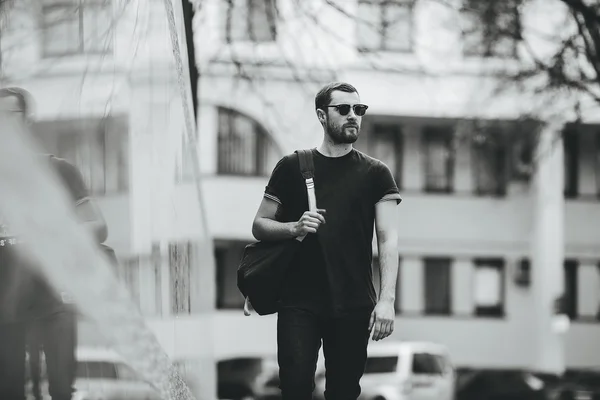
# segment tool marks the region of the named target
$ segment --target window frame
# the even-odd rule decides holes
[[[580,132],[576,126],[567,126],[562,133],[562,137],[564,156],[564,186],[563,191],[565,199],[573,199],[578,197],[579,187],[579,151]]]
[[[369,47],[360,41],[361,35],[359,24],[368,24],[367,21],[361,20],[357,21],[355,28],[356,48],[359,53],[367,53],[386,52],[398,54],[406,54],[414,52],[414,0],[404,0],[400,3],[396,2],[390,2],[383,0],[358,0],[357,9],[357,15],[361,15],[360,11],[361,5],[373,5],[378,6],[379,10],[377,30],[379,46]],[[409,34],[408,37],[408,46],[405,48],[391,48],[386,44],[387,40],[386,32],[387,22],[385,16],[388,11],[387,7],[407,8],[407,21]]]
[[[242,36],[238,37],[232,34],[232,28],[234,24],[234,10],[236,6],[235,0],[228,0],[224,2],[224,31],[223,35],[225,42],[229,44],[238,43],[268,44],[277,42],[279,34],[277,20],[278,7],[277,0],[261,0],[265,2],[266,20],[269,25],[270,37],[265,39],[256,37],[254,30],[254,26],[256,22],[253,18],[255,14],[251,11],[257,7],[255,2],[260,0],[242,0],[244,4],[245,17],[244,22],[244,31]]]
[[[579,319],[578,304],[579,287],[578,280],[579,261],[576,259],[569,259],[564,260],[563,266],[564,280],[564,290],[562,299],[564,308],[563,310],[569,318],[572,321]]]
[[[424,299],[423,308],[423,314],[430,316],[451,316],[453,313],[453,306],[452,302],[453,298],[452,289],[453,289],[452,280],[452,269],[453,259],[449,257],[439,257],[425,257],[423,260],[423,295]],[[446,303],[443,308],[435,309],[429,304],[428,288],[429,286],[427,276],[439,276],[439,274],[428,274],[428,270],[441,267],[437,263],[442,264],[447,271],[447,279],[445,284],[447,287],[447,292],[448,298],[446,299]]]
[[[500,292],[499,295],[499,304],[494,306],[487,306],[477,305],[475,298],[473,302],[474,310],[474,315],[478,317],[492,317],[501,318],[505,316],[506,310],[505,311],[506,305],[506,263],[504,259],[500,258],[476,258],[473,263],[476,273],[478,268],[495,268],[499,273],[500,284],[499,287]]]
[[[193,247],[192,242],[188,241],[168,242],[167,252],[168,250],[169,281],[170,315],[188,315],[192,313],[191,290],[193,273],[192,269],[194,265],[193,258]],[[181,271],[183,275],[183,280],[186,281],[183,291],[180,288],[177,271]]]
[[[405,142],[402,125],[398,122],[378,121],[376,117],[370,117],[368,121],[363,121],[363,125],[361,137],[354,147],[359,151],[364,150],[365,153],[376,158],[385,163],[390,169],[399,190],[402,190],[403,182],[402,183],[405,158],[404,154]],[[390,135],[393,138],[395,168],[391,168],[384,159],[377,154],[374,149],[379,137]],[[386,132],[382,136],[381,132]]]
[[[217,175],[222,176],[268,177],[273,166],[268,165],[269,157],[269,151],[276,151],[279,157],[280,150],[277,144],[267,130],[257,121],[245,114],[234,109],[222,107],[218,107],[217,128]],[[231,166],[231,158],[224,159],[224,156],[231,157],[224,152],[224,144],[235,138],[233,134],[235,127],[235,122],[236,118],[242,118],[251,124],[254,143],[250,153],[253,158],[252,169],[250,172],[236,171]],[[221,125],[221,118],[225,118],[228,120],[227,127],[227,134],[223,133],[225,128]]]
[[[521,17],[518,9],[522,1],[520,0],[511,0],[515,3],[507,5],[508,9],[506,15],[510,13],[514,14],[510,24],[512,29],[516,29],[513,33],[514,37],[500,34],[492,29],[489,24],[482,20],[482,14],[490,11],[490,7],[497,6],[501,2],[490,2],[485,4],[481,10],[475,10],[465,4],[469,0],[462,0],[463,4],[460,13],[463,20],[474,21],[474,26],[484,27],[481,29],[476,29],[471,32],[462,32],[463,54],[466,57],[490,58],[505,59],[516,59],[518,56],[518,51],[519,39],[523,31]],[[476,33],[482,34],[478,41],[478,45],[483,48],[483,51],[472,50],[467,47],[465,42],[467,37]],[[511,47],[510,54],[503,54],[496,49],[498,41],[503,38],[509,38],[511,41]]]
[[[111,16],[110,24],[113,25],[113,2],[109,0],[57,0],[50,2],[43,0],[40,5],[40,19],[39,24],[42,32],[41,45],[42,58],[45,59],[74,56],[95,55],[105,55],[113,49],[114,43],[112,36],[112,28],[105,34],[111,37],[105,48],[86,47],[85,28],[85,17],[86,9],[106,8]],[[76,50],[53,51],[48,49],[48,45],[47,41],[50,35],[47,35],[48,30],[55,26],[50,26],[46,18],[48,10],[61,9],[66,12],[74,11],[77,15],[73,20],[77,20],[78,30],[78,42]],[[60,24],[54,25],[59,26]]]
[[[488,196],[503,197],[507,194],[509,169],[509,148],[506,136],[504,131],[498,127],[483,127],[475,133],[476,135],[470,146],[472,175],[474,192],[477,196]],[[492,164],[490,169],[494,171],[495,183],[496,188],[492,189],[482,186],[483,178],[480,174],[481,169],[480,166],[487,163]],[[488,140],[489,137],[498,138],[491,143]],[[482,136],[483,142],[478,142],[479,135]]]
[[[213,244],[213,249],[215,260],[215,278],[216,282],[215,299],[215,305],[217,310],[243,310],[245,300],[237,288],[235,280],[235,273],[240,257],[241,257],[245,247],[250,242],[235,240],[216,240]],[[230,294],[235,292],[235,297]]]
[[[423,184],[425,193],[450,194],[454,192],[454,185],[456,156],[453,145],[455,134],[455,130],[453,125],[426,125],[421,129],[423,162]],[[444,141],[448,155],[444,168],[445,170],[446,187],[436,187],[430,180],[433,175],[430,171],[430,164],[428,148],[429,144],[437,140]]]
[[[131,188],[130,175],[131,162],[129,151],[131,144],[131,138],[127,118],[122,115],[115,115],[109,118],[99,119],[100,118],[36,121],[34,130],[37,137],[43,137],[38,132],[48,130],[53,141],[49,152],[60,158],[64,158],[78,168],[91,194],[95,196],[101,196],[127,194]],[[79,158],[83,153],[88,155],[79,162]]]

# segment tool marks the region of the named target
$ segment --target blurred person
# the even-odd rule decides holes
[[[25,261],[15,250],[19,244],[18,240],[6,224],[2,224],[0,219],[0,280],[0,399],[20,400],[25,398],[25,353],[27,337],[34,338],[30,341],[33,357],[30,357],[31,374],[38,373],[37,379],[40,380],[39,350],[42,346],[44,351],[50,396],[54,400],[71,400],[76,370],[75,354],[77,343],[77,314],[68,293],[56,291],[33,267],[25,265]],[[54,170],[72,199],[76,215],[99,243],[105,242],[108,234],[106,223],[99,209],[91,197],[81,174],[75,166],[63,159],[47,154],[40,154],[41,161]],[[0,88],[0,112],[19,116],[25,130],[30,125],[32,100],[28,92],[20,88]],[[31,366],[37,362],[38,366]]]
[[[362,118],[368,107],[360,103],[357,89],[348,83],[332,83],[320,89],[315,99],[316,114],[325,134],[320,146],[312,150],[315,170],[314,180],[318,211],[306,211],[308,202],[304,180],[300,172],[297,154],[287,155],[275,166],[253,223],[252,231],[256,239],[263,241],[296,238],[302,241],[300,249],[286,272],[283,284],[281,307],[278,312],[277,338],[280,385],[283,400],[307,400],[312,398],[318,353],[322,342],[326,373],[326,399],[356,400],[361,393],[360,382],[365,367],[369,337],[377,341],[387,337],[393,332],[395,315],[395,298],[398,267],[397,206],[402,200],[391,172],[385,164],[353,148],[353,144],[359,137]],[[378,241],[381,288],[378,298],[374,288],[372,273],[372,244],[374,224]]]

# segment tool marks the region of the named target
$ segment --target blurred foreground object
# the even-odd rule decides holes
[[[191,393],[150,330],[132,301],[127,291],[117,280],[107,259],[87,231],[78,224],[76,216],[69,206],[68,196],[62,188],[57,176],[45,170],[36,155],[39,151],[16,117],[8,115],[0,115],[0,210],[7,222],[24,242],[20,255],[34,268],[38,269],[53,287],[68,291],[83,314],[91,320],[131,367],[156,388],[164,399],[194,399]]]

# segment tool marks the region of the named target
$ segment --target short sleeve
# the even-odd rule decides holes
[[[279,161],[274,168],[268,183],[265,188],[264,197],[268,198],[282,205],[284,205],[289,197],[288,195],[290,191],[289,187],[291,179],[290,157],[286,156]]]
[[[389,168],[383,162],[378,162],[375,171],[375,175],[373,178],[373,182],[375,186],[373,191],[375,198],[375,203],[378,203],[382,201],[395,201],[398,205],[402,200],[397,185]]]
[[[54,161],[57,171],[65,186],[75,203],[78,204],[89,197],[90,195],[89,191],[80,172],[74,165],[63,159],[54,158]]]

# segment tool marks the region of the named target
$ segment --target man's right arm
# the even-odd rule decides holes
[[[294,228],[295,222],[289,222],[285,223],[277,221],[276,217],[280,204],[272,199],[265,197],[263,197],[252,226],[252,235],[258,240],[264,240],[262,241],[289,239],[297,236],[294,232]]]
[[[321,223],[325,223],[323,215],[323,210],[318,210],[318,212],[305,212],[299,221],[286,223],[277,221],[276,217],[278,210],[281,205],[277,202],[267,197],[263,197],[252,226],[252,234],[257,240],[268,241],[282,240],[296,238],[303,238],[307,234],[316,232]]]

